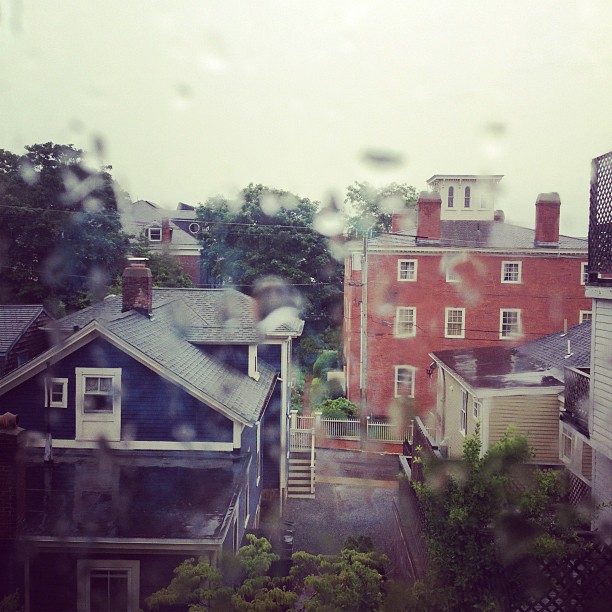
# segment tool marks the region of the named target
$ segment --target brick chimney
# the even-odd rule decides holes
[[[152,274],[149,268],[146,267],[147,258],[130,258],[128,264],[123,273],[123,302],[122,313],[131,310],[135,310],[150,317],[152,311]]]
[[[559,237],[560,201],[559,194],[555,192],[539,194],[536,201],[536,213],[535,246],[558,245]]]
[[[392,218],[391,233],[401,233],[407,231],[414,231],[416,216],[416,211],[412,209],[405,209],[401,211],[392,213]]]
[[[172,236],[173,230],[170,226],[169,218],[162,218],[162,243],[170,243],[172,240]]]
[[[24,445],[25,430],[12,423],[3,423],[0,427],[0,490],[2,494],[0,505],[0,542],[15,539],[19,529],[25,519],[25,464],[20,455],[21,450]]]
[[[424,191],[420,193],[417,204],[418,209],[417,242],[437,242],[440,240],[441,216],[441,197],[439,192],[430,192]]]

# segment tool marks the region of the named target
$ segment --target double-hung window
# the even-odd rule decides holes
[[[588,310],[590,311],[581,310],[579,316],[579,323],[583,323],[587,321],[591,321],[592,319],[592,311]]]
[[[567,461],[571,461],[572,457],[572,450],[574,442],[574,438],[572,434],[568,432],[564,427],[561,434],[561,457]]]
[[[521,313],[521,309],[500,309],[500,339],[515,339],[521,335],[522,330]]]
[[[464,208],[468,209],[471,205],[471,188],[468,186],[466,186],[464,192]]]
[[[417,281],[417,260],[413,259],[399,259],[398,262],[398,281]]]
[[[158,226],[153,226],[148,228],[148,237],[149,241],[154,242],[160,242],[162,239],[162,228]]]
[[[454,206],[454,188],[453,186],[449,186],[448,190],[447,207],[449,208],[453,208]]]
[[[581,279],[580,284],[585,286],[588,282],[588,262],[582,262],[581,265]]]
[[[76,368],[76,399],[77,439],[88,440],[96,440],[102,437],[112,441],[120,441],[121,423],[121,368]]]
[[[140,562],[136,560],[81,560],[77,561],[78,579],[78,610],[85,612],[109,611],[118,612],[137,612],[139,608],[139,578]]]
[[[445,308],[445,337],[450,338],[465,338],[465,308]]]
[[[411,366],[403,365],[401,366],[395,366],[395,397],[414,397],[415,373],[415,368]]]
[[[501,282],[504,283],[512,283],[517,284],[521,283],[522,279],[522,262],[518,261],[502,261]]]
[[[399,307],[396,309],[395,328],[395,337],[412,337],[416,335],[416,307]]]
[[[45,381],[45,405],[48,407],[52,407],[67,408],[67,402],[68,378],[47,378]]]
[[[474,400],[473,403],[473,416],[475,420],[476,420],[480,419],[482,409],[482,405],[480,401]]]

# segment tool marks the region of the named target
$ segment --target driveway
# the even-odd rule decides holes
[[[316,449],[316,499],[288,499],[283,519],[295,523],[294,551],[301,550],[317,554],[337,554],[348,536],[366,535],[371,538],[376,549],[388,555],[391,562],[389,570],[394,570],[397,541],[397,531],[392,502],[397,501],[399,464],[397,456],[357,451]]]

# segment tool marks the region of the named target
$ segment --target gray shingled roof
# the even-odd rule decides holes
[[[0,354],[6,354],[35,320],[44,310],[43,305],[0,305]]]
[[[502,222],[486,221],[471,221],[451,220],[441,222],[441,238],[438,245],[445,248],[473,248],[511,250],[526,250],[538,248],[534,244],[535,230]],[[430,244],[417,244],[416,234],[417,230],[415,226],[395,234],[381,234],[368,241],[369,250],[396,250],[400,251],[414,248],[418,246],[434,246]],[[559,250],[575,250],[587,252],[587,239],[559,235]]]
[[[457,374],[473,388],[502,389],[521,387],[552,387],[562,385],[564,377],[564,366],[581,367],[588,367],[590,360],[591,321],[567,329],[567,333],[555,333],[528,342],[516,347],[494,346],[479,348],[439,351],[432,353],[435,359]],[[568,339],[570,343],[570,352],[568,353]]]
[[[248,422],[256,421],[274,382],[276,371],[260,359],[258,367],[261,378],[257,381],[230,368],[222,362],[208,354],[200,344],[251,344],[261,342],[263,338],[254,315],[255,303],[252,298],[232,289],[153,289],[153,310],[151,318],[133,311],[122,313],[122,296],[110,296],[104,300],[58,321],[59,328],[67,333],[82,328],[94,321],[145,356]],[[302,330],[288,330],[286,335],[294,335]]]

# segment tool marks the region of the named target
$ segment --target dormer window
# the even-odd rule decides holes
[[[447,207],[449,208],[453,208],[454,206],[454,188],[453,186],[449,186],[448,190],[448,194]]]
[[[162,231],[161,227],[157,226],[153,226],[148,228],[147,232],[149,241],[154,242],[161,242],[162,238]]]
[[[464,208],[470,208],[471,204],[471,190],[470,186],[466,186],[465,188],[464,197]]]

